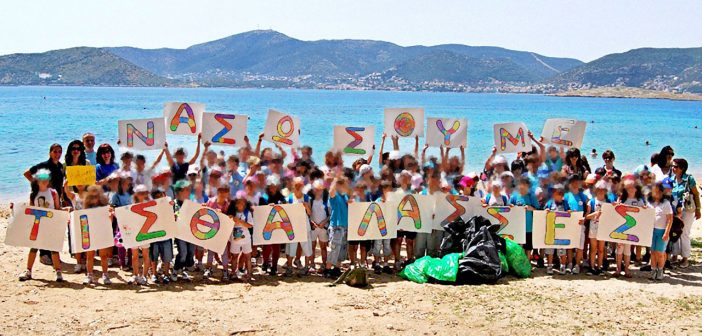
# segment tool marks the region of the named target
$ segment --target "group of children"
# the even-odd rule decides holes
[[[82,139],[71,142],[61,163],[62,147],[56,143],[50,147],[50,159],[26,170],[25,176],[32,184],[31,205],[49,208],[85,209],[109,205],[113,208],[167,197],[172,199],[176,217],[184,200],[190,200],[220,211],[234,219],[235,227],[224,254],[219,254],[178,239],[162,241],[126,250],[120,243],[120,232],[113,217],[116,247],[82,253],[73,253],[76,274],[85,272],[84,285],[94,284],[93,267],[95,253],[100,256],[102,284],[111,284],[108,270],[116,261],[121,269],[134,272],[129,282],[140,285],[191,279],[194,271],[206,278],[220,276],[223,281],[235,279],[251,281],[255,272],[278,275],[280,253],[285,253],[284,276],[319,273],[327,277],[340,276],[343,261],[350,260],[350,265],[372,269],[378,274],[398,272],[405,265],[424,255],[439,257],[443,232],[418,233],[399,230],[396,239],[369,241],[347,241],[348,204],[352,202],[385,201],[392,195],[448,193],[479,197],[486,206],[525,206],[527,210],[525,251],[536,267],[546,267],[546,274],[577,274],[586,270],[588,275],[606,274],[611,262],[615,263],[612,276],[632,277],[630,264],[648,261],[652,280],[664,278],[664,268],[682,257],[678,267],[688,267],[690,254],[690,227],[695,218],[700,219],[699,192],[694,178],[687,174],[687,161],[675,157],[669,146],[653,156],[649,165],[641,165],[631,173],[624,174],[614,167],[615,157],[611,149],[602,153],[603,165],[593,170],[578,149],[549,148],[529,133],[535,145],[530,152],[519,153],[511,163],[494,149],[482,172],[464,173],[465,149],[441,148],[439,157],[426,157],[427,145],[419,154],[419,139],[415,138],[413,153],[401,155],[398,136],[391,136],[393,150],[384,152],[386,138],[383,134],[378,159],[372,153],[345,166],[341,152],[328,151],[319,165],[312,160],[312,147],[292,148],[289,153],[280,146],[262,148],[262,134],[254,147],[245,137],[245,145],[229,156],[213,150],[199,137],[194,155],[188,159],[183,147],[171,152],[167,143],[153,163],[148,166],[144,156],[123,152],[118,159],[110,144],[102,144],[94,151],[95,136],[87,132]],[[279,245],[252,246],[253,206],[302,202],[309,218],[309,238],[307,242]],[[651,247],[632,246],[601,241],[596,238],[601,209],[605,202],[655,208],[655,227]],[[533,249],[531,245],[532,210],[583,212],[582,239],[576,249]],[[68,187],[65,181],[65,165],[95,165],[97,185]],[[62,281],[61,262],[57,252],[41,251],[41,262],[55,266],[57,281]],[[670,241],[674,215],[684,223],[680,238],[674,245]],[[20,281],[29,280],[37,249],[29,252],[27,268],[20,277]],[[164,157],[169,165],[166,169],[158,168]],[[316,264],[318,247],[322,263]]]

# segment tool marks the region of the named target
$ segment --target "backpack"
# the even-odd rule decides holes
[[[675,216],[674,215],[673,220],[669,234],[669,237],[670,243],[676,243],[680,238],[683,232],[684,224],[684,223],[679,217]]]

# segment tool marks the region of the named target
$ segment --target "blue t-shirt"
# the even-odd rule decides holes
[[[510,204],[517,206],[531,206],[536,209],[540,207],[537,199],[535,195],[531,192],[527,193],[526,195],[522,195],[518,192],[516,192],[511,195]],[[527,209],[526,214],[526,232],[533,232],[533,211]]]
[[[567,192],[564,196],[564,200],[568,205],[569,210],[574,211],[584,211],[588,201],[588,198],[582,192],[578,192],[576,195],[571,192]]]
[[[132,199],[130,194],[126,193],[116,193],[114,194],[113,194],[110,200],[110,204],[114,207],[119,207],[128,205],[132,204]]]
[[[233,200],[234,199],[238,191],[243,190],[243,181],[244,177],[237,171],[235,171],[230,178],[228,182],[228,183],[230,187],[230,196]]]
[[[100,181],[101,180],[107,177],[119,168],[117,164],[115,163],[111,163],[113,164],[108,164],[104,165],[98,164],[95,166],[96,172],[96,180]]]
[[[544,208],[544,210],[558,211],[567,211],[569,210],[568,205],[568,203],[564,201],[559,203],[555,201],[551,198],[546,204]]]
[[[536,189],[540,186],[540,180],[538,176],[538,174],[528,172],[525,174],[528,179],[530,182],[530,191],[531,193],[535,193]]]
[[[96,159],[96,151],[92,151],[94,152],[85,152],[86,158],[86,160],[90,162],[89,164],[94,164],[97,162]]]
[[[553,159],[552,161],[550,157],[545,160],[544,164],[548,167],[550,171],[560,172],[562,170],[563,162],[560,157],[557,157],[554,161]]]
[[[337,192],[335,196],[330,198],[329,201],[331,209],[330,223],[330,227],[337,227],[348,228],[348,203],[349,197],[348,195]]]
[[[693,176],[687,174],[683,174],[681,178],[681,182],[679,182],[674,177],[673,182],[672,196],[677,205],[682,207],[683,195],[687,189],[692,190],[696,187],[696,182]]]

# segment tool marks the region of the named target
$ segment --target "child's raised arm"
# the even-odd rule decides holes
[[[383,133],[381,139],[380,151],[379,158],[379,167],[382,167],[383,163],[382,161],[384,146],[385,141],[386,137],[386,133]],[[30,180],[31,182],[31,179]]]
[[[171,167],[174,165],[174,161],[172,156],[169,150],[168,145],[167,143],[164,143],[164,146],[163,151],[166,157],[166,158],[170,168]]]
[[[151,170],[154,170],[160,163],[164,154],[165,149],[162,149],[161,151],[154,162],[153,163],[151,167]]]
[[[202,133],[198,134],[197,144],[196,151],[192,158],[189,160],[189,164],[191,165],[195,164],[200,153],[200,147],[201,145]]]

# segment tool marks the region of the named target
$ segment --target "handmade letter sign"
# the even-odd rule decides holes
[[[67,185],[69,186],[88,185],[92,185],[96,183],[96,173],[95,166],[89,165],[83,166],[66,166],[66,173]]]
[[[396,223],[398,231],[401,230],[413,232],[419,232],[430,233],[434,227],[433,220],[433,214],[434,206],[436,201],[435,196],[414,194],[408,195],[391,194],[387,201],[388,209],[386,216],[391,223]],[[389,210],[394,208],[394,212]]]
[[[213,113],[205,112],[202,118],[202,129],[203,141],[208,141],[215,145],[243,146],[245,143],[244,138],[247,133],[247,128],[248,116],[222,113]]]
[[[466,146],[467,142],[467,126],[468,124],[466,119],[436,118],[427,118],[427,129],[426,142],[429,146],[436,147],[440,147],[457,148],[461,146]]]
[[[300,127],[300,119],[294,116],[285,114],[269,108],[267,119],[264,130],[264,138],[267,140],[277,144],[286,145],[296,148],[299,147]]]
[[[534,248],[559,248],[563,249],[572,248],[582,248],[579,245],[582,231],[579,222],[583,217],[582,212],[548,211],[533,211],[533,228],[532,243]]]
[[[348,240],[352,241],[365,240],[393,239],[397,237],[397,226],[393,223],[389,222],[386,213],[388,213],[388,208],[386,204],[374,202],[354,202],[349,204],[348,213]]]
[[[303,204],[297,202],[296,204],[272,205],[260,206],[254,207],[254,226],[253,245],[264,245],[303,242],[308,240],[308,234],[310,229],[306,212]]]
[[[466,221],[476,214],[475,209],[481,208],[481,203],[479,197],[473,197],[461,195],[454,195],[443,193],[435,193],[436,200],[433,221],[435,230],[444,230],[443,225],[450,223],[460,218]]]
[[[528,129],[524,123],[504,123],[500,124],[494,124],[493,128],[494,130],[494,138],[495,146],[499,153],[514,153],[518,152],[531,151],[531,141],[528,135]]]
[[[356,127],[338,126],[334,126],[333,134],[334,140],[334,150],[339,151],[346,155],[353,155],[368,156],[373,150],[375,131],[375,126]]]
[[[185,135],[190,135],[195,136],[201,132],[202,126],[202,116],[205,110],[205,105],[200,103],[174,102],[168,102],[164,104],[164,115],[166,127],[168,134]]]
[[[201,205],[192,201],[186,200],[180,209],[178,219],[176,223],[177,227],[176,238],[193,244],[215,252],[221,254],[225,252],[226,246],[234,228],[234,224],[233,220],[224,214],[216,210]]]
[[[114,246],[114,235],[112,227],[112,222],[108,206],[81,210],[71,212],[70,233],[70,242],[73,253],[78,253],[97,250]]]
[[[151,118],[147,119],[123,120],[118,121],[118,134],[121,147],[129,149],[142,150],[158,150],[162,149],[165,143],[165,138],[166,134],[164,122],[164,118]],[[94,161],[92,164],[96,164]]]
[[[386,108],[384,111],[385,115],[384,124],[384,130],[387,135],[397,135],[400,137],[414,137],[415,135],[422,136],[424,135],[424,108]]]
[[[615,206],[609,203],[602,206],[597,235],[598,240],[641,246],[651,246],[655,215],[655,211],[652,207],[643,208],[621,204]]]
[[[509,238],[520,244],[526,244],[526,214],[525,207],[521,206],[493,206],[483,207],[481,206],[478,214],[488,219],[493,224],[500,224],[502,228],[497,233],[505,238]]]
[[[571,147],[580,148],[582,144],[587,123],[586,122],[572,119],[547,119],[544,126],[541,137],[542,136],[545,143],[567,147]]]
[[[176,234],[176,225],[173,207],[170,203],[170,199],[166,198],[159,199],[117,208],[115,210],[115,214],[121,234],[122,244],[125,248],[133,248],[141,246],[147,246],[151,243],[174,238]]]
[[[10,220],[6,233],[5,244],[13,246],[36,248],[59,252],[62,250],[66,227],[69,220],[69,212],[65,211],[28,206],[25,204],[17,204],[14,209],[13,216]]]

